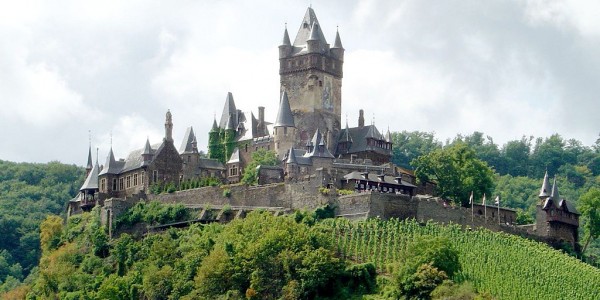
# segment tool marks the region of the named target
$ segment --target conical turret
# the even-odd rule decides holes
[[[339,34],[339,30],[336,30],[336,35],[334,44],[332,48],[331,47],[331,52],[335,58],[339,59],[337,60],[343,61],[344,59],[344,54],[345,50],[342,45],[341,39]]]
[[[290,106],[286,90],[282,94],[281,98],[278,112],[275,124],[272,126],[277,127],[295,127],[293,115]]]
[[[550,196],[553,200],[556,206],[559,202],[561,200],[560,197],[557,184],[556,181],[556,177],[554,177],[552,188],[552,191]]]
[[[146,163],[152,160],[152,150],[149,141],[149,139],[147,138],[144,149],[142,155],[142,156],[144,163]]]
[[[232,93],[228,92],[225,103],[224,107],[219,124],[219,128],[225,129],[230,118],[230,116],[234,116],[235,115],[237,111]],[[237,124],[232,124],[233,128],[237,127]]]
[[[312,27],[309,38],[306,42],[307,48],[307,52],[309,53],[322,52],[324,40],[321,40],[321,37],[322,33],[319,24],[315,22],[315,23],[312,24]]]
[[[92,161],[91,144],[89,146],[88,158],[87,161],[86,172],[86,176],[89,175],[93,167]]]

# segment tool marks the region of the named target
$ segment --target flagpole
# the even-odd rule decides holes
[[[474,208],[473,203],[474,203],[473,198],[473,192],[472,192],[470,197],[469,200],[469,201],[471,205],[472,219],[472,224],[474,220],[473,221],[474,211],[473,213]]]
[[[498,210],[498,223],[501,224],[500,219],[500,206],[499,208],[500,202],[500,198],[498,194],[496,202]]]
[[[487,223],[487,207],[485,202],[486,202],[485,192],[483,198],[484,214],[484,222]]]

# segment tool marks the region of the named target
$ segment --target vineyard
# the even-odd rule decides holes
[[[401,251],[417,236],[441,236],[448,237],[458,251],[462,270],[454,279],[459,281],[463,279],[470,280],[479,291],[487,291],[499,299],[600,299],[600,270],[542,244],[512,235],[484,230],[464,231],[458,226],[441,226],[435,223],[421,224],[411,220],[403,221],[396,220],[384,221],[375,219],[359,222],[352,222],[342,218],[326,220],[324,224],[332,228],[333,239],[337,242],[338,250],[343,256],[357,261],[374,263],[380,271],[387,272],[391,264],[397,260]]]

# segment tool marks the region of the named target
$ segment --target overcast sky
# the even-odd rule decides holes
[[[292,41],[310,1],[121,1],[0,1],[0,160],[46,162],[54,160],[81,165],[86,163],[89,129],[93,148],[99,148],[100,164],[104,163],[111,141],[116,156],[123,158],[132,150],[143,147],[147,136],[152,144],[160,142],[164,134],[164,115],[169,108],[173,115],[175,144],[179,147],[186,128],[192,125],[197,135],[200,149],[206,151],[207,137],[215,113],[221,113],[227,92],[232,91],[238,109],[257,113],[257,106],[265,106],[267,120],[274,120],[279,97],[278,50],[286,21]],[[317,1],[312,4],[328,42],[333,43],[337,25],[346,51],[342,92],[342,120],[348,117],[350,126],[356,126],[359,108],[381,129],[435,132],[440,140],[479,130],[490,136],[500,145],[525,135],[546,137],[554,133],[592,145],[600,132],[600,17],[600,1],[492,1],[468,0],[446,1],[341,1]]]

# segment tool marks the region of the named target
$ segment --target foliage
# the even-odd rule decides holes
[[[152,201],[150,202],[139,202],[117,218],[115,223],[116,228],[127,225],[132,225],[136,223],[143,222],[153,225],[158,224],[166,224],[186,220],[189,218],[189,213],[183,204],[163,204],[157,201]]]
[[[202,177],[198,179],[193,179],[182,182],[180,186],[180,190],[185,190],[199,188],[209,186],[218,186],[222,183],[220,179],[216,177],[212,176],[208,176],[210,177]]]
[[[349,195],[354,194],[354,191],[353,190],[339,189],[335,191],[337,192],[337,194],[341,196],[344,195]]]
[[[396,220],[384,221],[373,219],[362,222],[351,222],[345,219],[337,218],[323,221],[324,224],[333,229],[331,235],[340,252],[345,257],[362,262],[373,262],[379,271],[387,271],[390,265],[398,262],[415,239],[423,238],[427,240],[437,237],[447,239],[458,254],[458,261],[463,269],[448,277],[458,283],[472,279],[473,286],[484,296],[488,293],[499,299],[599,299],[600,291],[595,287],[600,286],[600,270],[543,244],[512,235],[484,230],[465,231],[458,225],[444,226],[433,223],[422,224],[409,220],[402,221]]]
[[[442,145],[439,141],[434,138],[434,133],[415,131],[411,132],[404,131],[400,132],[395,132],[391,133],[391,139],[394,146],[392,150],[392,162],[399,166],[406,168],[410,168],[410,162],[419,157],[438,149],[441,149]]]
[[[44,164],[30,163],[16,163],[0,160],[0,237],[0,285],[8,286],[9,282],[26,278],[38,263],[41,255],[40,238],[40,225],[48,215],[60,215],[64,217],[68,200],[75,196],[84,179],[85,172],[83,168],[72,165],[67,165],[56,162],[52,162]]]
[[[436,181],[440,197],[449,198],[457,203],[467,206],[469,197],[472,191],[478,197],[488,194],[489,195],[493,188],[493,173],[486,163],[475,157],[475,152],[469,148],[463,143],[454,143],[456,144],[440,149],[436,150],[430,153],[419,157],[411,162],[415,169],[415,174],[420,181]]]
[[[519,225],[532,224],[533,224],[535,220],[534,219],[530,214],[525,212],[521,209],[518,209],[517,212],[516,217],[515,224]]]
[[[600,235],[600,188],[593,188],[580,197],[579,203],[579,209],[581,213],[581,219],[585,233],[585,237],[586,241],[582,252],[585,252],[590,240],[597,239]]]
[[[250,185],[254,185],[258,183],[258,173],[256,168],[261,165],[266,166],[275,166],[280,164],[278,157],[277,159],[277,154],[273,151],[269,151],[264,149],[260,149],[252,153],[252,157],[250,162],[245,167],[241,181],[246,184]]]
[[[222,194],[223,197],[225,197],[229,198],[231,195],[231,190],[227,188],[225,189],[223,189]]]

